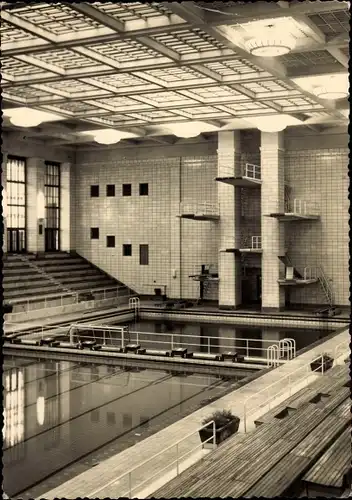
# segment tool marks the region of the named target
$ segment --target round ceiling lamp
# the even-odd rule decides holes
[[[283,131],[288,125],[288,121],[286,116],[269,116],[265,117],[257,117],[251,121],[261,132],[265,132],[272,133]]]
[[[107,130],[101,130],[97,132],[95,132],[94,137],[94,139],[97,143],[106,145],[115,144],[119,142],[123,137],[121,133],[115,130],[109,129],[105,129]]]
[[[328,88],[325,86],[319,86],[314,89],[314,94],[318,97],[322,99],[331,100],[335,100],[345,98],[348,96],[348,92],[344,90],[337,87],[333,88]]]
[[[22,111],[18,113],[14,112],[10,118],[11,123],[16,126],[21,127],[35,127],[42,123],[43,119],[42,115],[34,110],[29,110],[29,112],[25,111],[27,112]]]
[[[275,28],[271,25],[269,25],[257,36],[254,37],[245,42],[246,49],[253,55],[261,57],[275,57],[287,54],[294,48],[296,43],[294,38],[290,35],[285,35],[282,31]]]

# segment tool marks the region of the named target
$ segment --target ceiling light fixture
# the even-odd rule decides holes
[[[4,115],[9,117],[11,123],[16,126],[21,127],[35,127],[39,125],[43,122],[53,121],[57,121],[62,119],[62,117],[58,115],[25,107],[19,108],[12,108],[4,110]]]
[[[348,96],[348,92],[342,89],[334,88],[328,88],[325,86],[318,86],[313,89],[314,94],[318,97],[322,99],[331,100],[335,100],[345,98]]]
[[[301,122],[299,120],[293,117],[286,115],[273,115],[269,116],[254,117],[247,121],[251,122],[262,132],[267,132],[271,133],[283,131],[287,126],[292,125],[297,125]]]
[[[125,137],[118,131],[110,129],[104,129],[102,130],[96,131],[94,134],[94,139],[97,143],[102,144],[108,145],[117,143],[122,139]]]
[[[285,35],[282,30],[276,29],[273,25],[269,25],[264,28],[262,32],[245,42],[246,49],[253,55],[263,57],[277,57],[289,53],[294,48],[296,43],[294,38],[290,35]]]
[[[216,131],[219,129],[214,125],[210,124],[199,121],[195,121],[193,122],[171,123],[167,125],[168,132],[180,138],[191,138],[199,136],[200,134],[204,132]]]

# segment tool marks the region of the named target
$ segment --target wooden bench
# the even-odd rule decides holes
[[[254,422],[257,427],[265,423],[271,422],[275,418],[283,417],[286,409],[288,414],[293,410],[298,409],[301,405],[314,399],[315,396],[322,395],[322,396],[334,394],[336,390],[342,388],[343,384],[349,380],[348,370],[342,365],[343,371],[340,366],[336,366],[329,371],[329,374],[320,377],[308,386],[300,390],[281,403],[276,407],[270,410],[262,416],[257,418]],[[334,368],[338,369],[333,372]],[[333,376],[329,376],[331,372]]]
[[[71,342],[60,341],[59,346],[61,348],[77,349],[81,349],[81,344],[79,343],[69,343]]]
[[[193,354],[192,352],[192,358],[196,359],[205,360],[219,361],[223,361],[224,358],[222,354],[215,354],[198,352],[194,352]]]
[[[299,478],[304,474],[311,464],[321,456],[324,452],[334,441],[349,425],[349,419],[342,417],[331,412],[314,428],[284,457],[264,476],[253,486],[245,492],[245,496],[253,497],[258,496],[269,497],[274,497],[286,495]],[[283,439],[284,442],[290,441],[287,435]]]
[[[171,355],[171,351],[169,350],[163,350],[149,349],[145,349],[145,350],[144,354],[148,355],[157,356],[163,356],[170,357]]]
[[[281,484],[280,488],[286,490],[295,479],[296,475],[306,471],[311,462],[311,457],[301,452],[299,446],[301,442],[305,443],[304,447],[309,449],[312,454],[317,441],[324,447],[328,446],[336,433],[341,431],[341,427],[348,425],[348,419],[332,412],[339,410],[339,404],[344,403],[343,398],[347,399],[348,388],[341,388],[336,395],[330,397],[329,406],[322,409],[313,404],[308,402],[299,407],[297,411],[282,420],[277,420],[260,427],[240,440],[236,436],[228,440],[206,458],[194,465],[154,493],[153,497],[159,498],[188,497],[240,497],[253,488],[281,462],[279,470],[276,475],[281,474]],[[308,446],[307,438],[313,435],[314,446]],[[258,490],[257,496],[266,496],[262,491]],[[289,482],[283,478],[290,472]],[[285,458],[294,451],[292,456]],[[292,463],[296,465],[292,470]],[[324,427],[320,426],[326,421]]]
[[[333,488],[338,490],[332,493],[341,494],[345,486],[344,479],[348,473],[351,465],[351,432],[348,427],[336,440],[314,465],[304,476],[302,480],[308,497],[310,493],[323,494],[325,487],[329,487],[329,491]]]
[[[107,352],[123,353],[123,348],[115,346],[110,345],[97,345],[93,347],[93,350],[99,350]]]

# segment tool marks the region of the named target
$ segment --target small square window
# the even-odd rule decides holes
[[[115,236],[107,236],[106,239],[106,243],[107,241],[106,246],[109,248],[114,248],[115,246]]]
[[[140,196],[148,196],[148,183],[140,183],[139,186],[139,192]]]
[[[110,197],[114,197],[115,195],[115,185],[107,185],[106,188],[106,196]]]
[[[99,239],[99,228],[91,228],[91,239]]]
[[[91,197],[99,197],[99,185],[91,185],[90,188],[91,193]]]
[[[132,185],[130,184],[123,184],[122,187],[122,192],[123,196],[131,196],[132,194]]]
[[[123,256],[132,256],[132,245],[130,244],[124,244],[123,247]]]

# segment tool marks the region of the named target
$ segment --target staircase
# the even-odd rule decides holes
[[[46,253],[39,257],[32,254],[20,255],[7,255],[3,267],[3,278],[4,300],[14,306],[13,312],[23,310],[23,305],[29,301],[31,305],[30,309],[37,309],[50,305],[70,304],[82,300],[87,300],[87,294],[94,299],[110,298],[117,295],[122,296],[135,293],[122,283],[111,277],[77,254],[72,255],[65,252],[56,252],[54,253]]]
[[[294,278],[299,279],[303,279],[303,276],[297,271],[290,258],[288,254],[287,253],[283,256],[280,256],[278,257],[283,264],[286,266],[284,267],[291,267],[293,268]]]
[[[329,304],[330,308],[334,307],[334,296],[332,288],[326,276],[322,267],[320,266],[318,269],[318,279],[325,296],[328,304]]]

